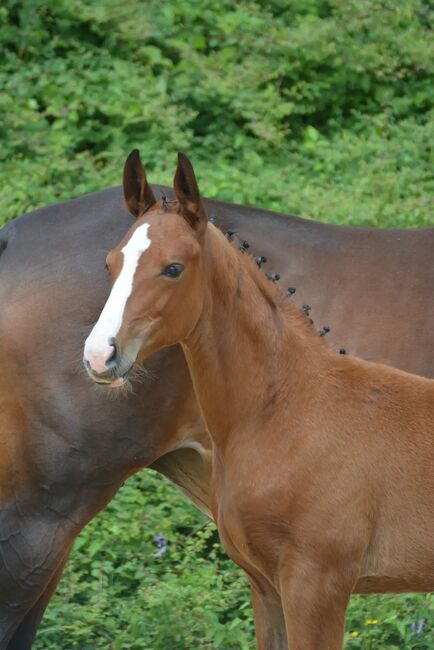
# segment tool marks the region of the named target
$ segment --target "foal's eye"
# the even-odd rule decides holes
[[[184,266],[182,264],[178,263],[172,263],[164,268],[161,273],[163,275],[169,278],[174,279],[179,277],[183,271],[184,270]]]

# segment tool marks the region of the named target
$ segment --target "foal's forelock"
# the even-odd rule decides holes
[[[149,223],[144,223],[136,229],[121,251],[123,256],[123,262],[121,270],[112,288],[111,292],[98,320],[86,342],[86,348],[91,348],[95,354],[95,348],[107,345],[108,339],[116,337],[121,327],[126,304],[131,294],[135,275],[141,256],[151,246],[151,241],[148,235]]]

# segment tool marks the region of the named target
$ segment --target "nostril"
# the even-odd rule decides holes
[[[119,348],[115,338],[111,337],[108,341],[108,343],[112,348],[112,352],[108,358],[106,359],[105,364],[108,369],[111,369],[117,365],[117,363],[119,355]]]

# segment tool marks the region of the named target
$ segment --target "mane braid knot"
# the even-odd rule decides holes
[[[264,256],[262,255],[257,257],[256,256],[255,260],[259,268],[261,268],[263,264],[267,262],[267,258]]]
[[[165,212],[169,211],[173,205],[177,203],[177,199],[168,199],[166,195],[162,195],[161,199],[162,201],[162,207]]]
[[[273,282],[278,282],[276,281],[280,280],[280,274],[276,273],[266,273],[266,277]]]

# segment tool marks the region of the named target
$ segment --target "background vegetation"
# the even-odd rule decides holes
[[[152,181],[171,183],[177,149],[183,149],[193,157],[204,194],[337,223],[385,226],[418,226],[432,224],[433,189],[434,7],[428,0],[153,0],[3,0],[0,6],[0,222],[35,207],[119,183],[124,159],[130,149],[139,145]],[[81,534],[59,590],[46,615],[36,644],[39,650],[100,649],[168,650],[253,648],[253,630],[245,580],[220,550],[215,529],[168,485],[148,471],[128,481],[110,507]],[[428,596],[354,597],[348,615],[346,647],[369,649],[433,649],[432,602]]]

